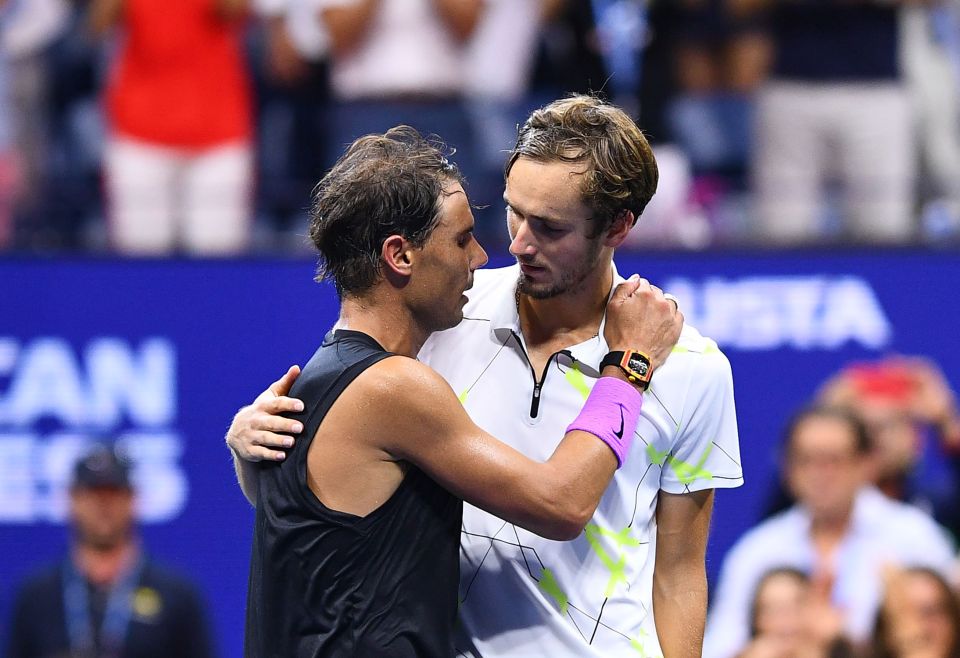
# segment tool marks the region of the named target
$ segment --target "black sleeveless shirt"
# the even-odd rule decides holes
[[[366,334],[338,329],[330,334],[299,376],[289,395],[304,401],[305,411],[295,416],[305,427],[284,462],[261,462],[246,617],[245,650],[246,658],[383,657],[426,657],[449,658],[453,655],[453,628],[456,615],[462,502],[410,464],[401,485],[385,503],[364,518],[326,508],[307,486],[307,453],[319,425],[340,394],[365,369],[391,355]]]

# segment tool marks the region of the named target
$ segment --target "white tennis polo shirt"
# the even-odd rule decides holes
[[[652,614],[652,581],[656,532],[655,512],[659,490],[679,494],[703,489],[740,486],[742,478],[730,363],[713,342],[686,325],[670,358],[655,373],[644,400],[633,448],[624,466],[616,474],[583,534],[569,542],[549,541],[470,505],[465,505],[461,543],[460,621],[482,656],[636,656],[661,657]],[[609,350],[601,334],[553,355],[544,371],[535,373],[526,356],[519,325],[515,294],[519,271],[518,266],[478,271],[459,326],[433,335],[418,356],[446,378],[477,425],[535,460],[547,461],[580,410],[599,374],[596,367]],[[623,281],[614,268],[615,284]]]

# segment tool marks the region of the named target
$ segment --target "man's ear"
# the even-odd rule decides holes
[[[630,230],[636,222],[636,218],[632,211],[625,209],[621,209],[614,218],[604,237],[604,246],[615,248],[619,247],[625,240]]]
[[[389,278],[409,278],[412,272],[413,247],[409,241],[400,235],[391,235],[383,243],[381,254],[384,265],[384,274]]]

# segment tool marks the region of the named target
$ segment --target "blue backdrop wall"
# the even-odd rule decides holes
[[[145,542],[152,554],[191,575],[207,598],[221,656],[240,656],[246,580],[253,514],[235,486],[230,459],[222,438],[234,412],[292,363],[304,363],[336,317],[336,299],[330,287],[312,283],[314,263],[306,261],[215,261],[13,260],[0,261],[0,451],[5,465],[0,471],[0,643],[5,639],[14,587],[28,572],[61,556],[66,546],[64,489],[73,457],[91,437],[120,437],[135,459]],[[678,296],[689,322],[717,340],[733,364],[746,486],[719,494],[707,564],[713,580],[725,551],[761,514],[776,479],[777,441],[785,419],[812,396],[819,384],[843,364],[895,352],[928,355],[939,362],[956,388],[960,381],[960,353],[955,346],[960,319],[960,259],[955,254],[919,252],[774,253],[625,255],[617,259],[622,275],[638,272]]]

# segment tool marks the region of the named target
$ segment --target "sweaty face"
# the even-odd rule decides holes
[[[132,492],[128,489],[108,487],[75,488],[71,493],[71,516],[78,541],[94,548],[102,550],[112,548],[129,537],[132,529],[134,517],[134,501]]]
[[[520,292],[536,299],[550,298],[578,289],[591,274],[608,265],[601,257],[602,241],[600,237],[590,239],[595,223],[591,210],[580,198],[582,176],[587,167],[583,163],[541,162],[520,156],[514,164],[507,178],[504,199],[506,203],[507,223],[511,239],[510,252],[518,261],[521,271],[519,285]]]
[[[825,416],[813,416],[804,420],[795,428],[787,457],[787,477],[790,488],[798,502],[806,506],[812,515],[831,517],[849,514],[856,495],[866,481],[865,457],[856,451],[856,437],[850,425],[841,419]]]
[[[445,187],[441,200],[438,224],[418,253],[416,266],[411,281],[410,304],[418,323],[429,331],[438,331],[456,326],[463,317],[463,307],[467,300],[463,293],[473,285],[473,272],[487,262],[487,255],[474,236],[474,220],[466,194],[459,183],[452,182]]]

